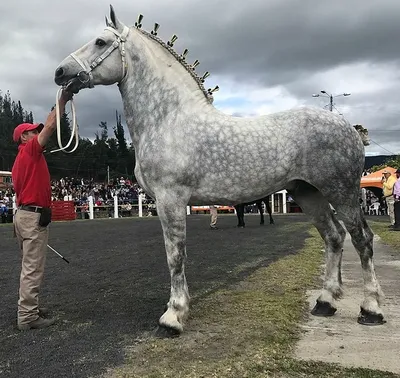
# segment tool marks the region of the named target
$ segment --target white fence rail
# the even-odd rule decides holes
[[[151,215],[154,211],[154,204],[149,204],[146,200],[146,196],[143,194],[138,194],[138,203],[133,205],[131,204],[119,204],[119,199],[118,195],[113,196],[113,205],[106,205],[96,206],[93,196],[89,196],[86,204],[80,206],[76,206],[77,219],[80,215],[82,219],[95,219],[98,214],[103,214],[99,217],[118,218],[130,214],[127,216],[133,216],[133,213],[140,217]],[[286,191],[282,191],[272,195],[272,204],[276,203],[280,203],[278,212],[287,213],[287,200]],[[12,202],[12,214],[14,215],[16,211],[16,197],[13,195]],[[192,211],[191,206],[187,206],[187,215],[191,215]],[[274,200],[274,196],[280,194],[278,201]],[[72,200],[72,197],[66,196],[64,200]],[[272,212],[275,212],[275,206],[272,206]],[[133,210],[137,207],[137,213]],[[265,207],[263,212],[266,212]]]

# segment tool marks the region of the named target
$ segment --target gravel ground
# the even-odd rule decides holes
[[[41,306],[48,307],[51,316],[57,318],[57,324],[48,329],[19,332],[16,328],[16,308],[18,296],[20,265],[20,258],[15,239],[12,234],[12,225],[1,225],[0,232],[2,262],[0,266],[0,286],[2,302],[0,309],[0,377],[92,377],[100,375],[106,369],[122,364],[124,359],[124,347],[145,333],[154,330],[168,300],[170,287],[168,271],[160,223],[157,217],[58,222],[51,224],[49,244],[69,260],[69,265],[49,250],[41,297]],[[259,226],[259,216],[246,214],[246,229],[238,229],[235,215],[220,215],[218,221],[219,230],[209,230],[209,215],[192,215],[188,217],[187,242],[188,259],[186,269],[189,288],[192,299],[191,306],[195,306],[198,299],[212,291],[239,281],[259,267],[267,265],[284,256],[295,253],[303,246],[307,228],[290,227],[293,223],[303,222],[308,224],[308,217],[301,215],[275,216],[276,225]]]

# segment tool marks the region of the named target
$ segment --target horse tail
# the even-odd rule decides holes
[[[368,130],[361,125],[359,124],[355,124],[357,125],[353,125],[353,126],[356,130],[360,136],[364,146],[366,146],[370,145],[370,140],[368,134]]]

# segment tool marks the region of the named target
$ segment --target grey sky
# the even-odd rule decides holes
[[[175,45],[177,50],[189,49],[189,60],[200,59],[199,72],[210,71],[212,76],[207,80],[207,86],[219,85],[221,89],[215,96],[215,106],[228,113],[244,115],[263,114],[301,105],[325,106],[329,99],[312,98],[312,94],[323,90],[335,94],[350,92],[352,96],[336,98],[336,106],[351,123],[360,123],[369,130],[371,139],[383,147],[374,144],[366,148],[367,154],[400,153],[400,128],[398,100],[400,54],[397,41],[400,34],[400,2],[396,0],[383,0],[371,2],[352,0],[329,2],[305,0],[221,0],[217,1],[179,0],[138,0],[134,1],[116,0],[112,3],[119,18],[128,25],[133,25],[139,13],[144,15],[143,28],[150,31],[155,21],[161,24],[159,35],[166,40],[175,32],[179,38]],[[25,109],[32,110],[37,121],[43,121],[55,100],[57,87],[53,81],[54,69],[63,58],[103,31],[104,16],[109,14],[109,1],[95,0],[65,2],[44,0],[15,0],[1,6],[0,39],[1,56],[0,63],[0,88],[3,92],[10,90],[13,99],[20,99]],[[115,110],[122,112],[122,103],[116,86],[82,91],[75,99],[81,135],[92,138],[100,121],[107,121],[110,127],[115,124]]]

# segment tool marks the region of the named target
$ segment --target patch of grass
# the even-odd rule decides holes
[[[388,372],[359,368],[344,368],[337,364],[331,364],[319,362],[307,361],[300,361],[289,358],[287,359],[282,359],[278,365],[279,369],[279,372],[268,372],[275,374],[266,376],[275,377],[283,377],[288,378],[301,377],[320,378],[320,377],[329,378],[398,378],[398,375]]]
[[[375,234],[379,235],[383,243],[390,246],[395,248],[396,250],[400,250],[400,232],[391,231],[388,227],[388,223],[379,222],[373,221],[368,221],[368,223],[372,229]]]
[[[149,336],[134,341],[126,352],[126,362],[124,366],[108,371],[105,376],[115,378],[130,377],[151,378],[169,377],[206,378],[249,377],[357,377],[368,378],[395,377],[393,374],[363,369],[348,369],[332,364],[299,361],[292,358],[292,352],[296,342],[300,336],[300,323],[304,321],[307,313],[306,291],[316,287],[323,258],[321,251],[323,242],[313,227],[303,248],[298,254],[281,259],[264,268],[260,268],[245,280],[228,288],[215,292],[198,302],[192,308],[191,317],[183,335],[175,339],[159,339]],[[293,231],[301,229],[305,224],[289,225]]]

